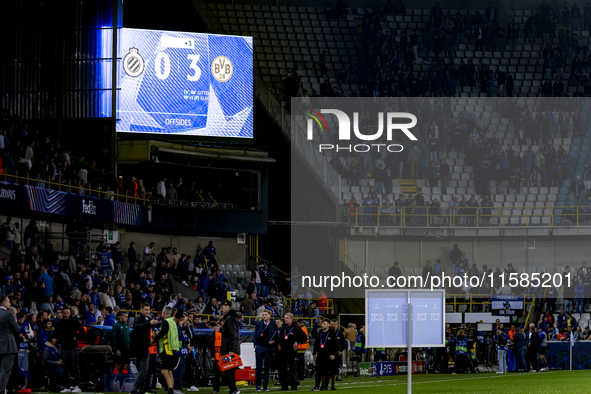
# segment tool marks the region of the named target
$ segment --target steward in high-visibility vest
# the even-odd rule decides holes
[[[222,335],[218,328],[220,328],[216,322],[211,322],[211,327],[214,331],[212,338],[210,342],[209,348],[211,356],[211,360],[213,364],[213,368],[214,377],[212,381],[213,391],[218,392],[220,391],[220,387],[221,373],[219,369],[218,361],[221,359]]]
[[[363,353],[367,353],[367,349],[365,347],[365,338],[363,333],[360,333],[356,338],[355,343],[353,348],[354,352],[358,355],[360,355]]]
[[[160,355],[161,365],[161,372],[167,384],[169,394],[173,394],[174,382],[172,371],[175,370],[179,363],[179,357],[175,353],[180,350],[180,345],[178,329],[178,324],[172,316],[173,309],[167,306],[163,309],[162,314],[164,320],[160,331],[153,341],[158,343],[158,350]],[[177,314],[174,316],[181,320],[185,317],[184,316],[182,306],[180,302],[176,304]]]
[[[298,353],[303,350],[304,354],[306,349],[309,349],[309,342],[307,341],[304,343],[302,343],[297,346],[298,352]],[[307,339],[309,336],[308,330],[307,329],[303,324],[303,320],[298,320],[298,323],[300,327],[306,336]],[[300,323],[301,321],[301,325]]]

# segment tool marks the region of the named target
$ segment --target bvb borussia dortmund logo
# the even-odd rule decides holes
[[[133,77],[137,77],[143,73],[144,69],[144,60],[138,52],[138,48],[130,48],[129,53],[125,57],[123,61],[124,70],[129,76]]]
[[[213,60],[211,68],[212,74],[216,80],[221,81],[219,82],[224,82],[228,81],[231,77],[233,73],[233,66],[231,62],[227,57],[223,56],[218,56]]]

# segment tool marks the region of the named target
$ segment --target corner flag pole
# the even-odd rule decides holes
[[[410,300],[410,295],[409,293],[408,304],[408,324],[407,347],[407,393],[410,394],[412,393],[412,364],[413,366],[412,357],[412,341],[411,343],[412,337],[412,306]]]

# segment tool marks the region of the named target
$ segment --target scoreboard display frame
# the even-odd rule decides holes
[[[253,37],[173,31],[121,28],[118,37],[118,52],[117,79],[118,83],[116,132],[124,134],[143,134],[170,137],[184,137],[217,139],[223,138],[240,140],[247,143],[253,138],[254,84],[253,55]]]

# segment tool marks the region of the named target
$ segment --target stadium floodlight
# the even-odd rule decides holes
[[[420,289],[402,289],[372,290],[366,289],[365,306],[365,348],[407,348],[407,363],[408,393],[412,393],[412,347],[445,347],[445,289],[430,290]]]

